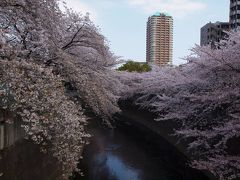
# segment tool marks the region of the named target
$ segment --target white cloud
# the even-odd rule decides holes
[[[178,18],[183,17],[193,12],[204,9],[206,6],[205,4],[199,1],[195,0],[127,0],[128,4],[129,4],[134,7],[139,8],[143,11],[148,14],[151,14],[157,11],[163,12],[167,12],[169,13],[173,16]]]
[[[74,11],[79,12],[84,15],[87,13],[90,13],[90,19],[94,21],[96,21],[97,17],[96,9],[95,11],[93,8],[86,4],[82,2],[80,1],[82,0],[65,0],[67,7],[72,9]],[[60,8],[63,8],[63,4],[61,2],[60,4]]]

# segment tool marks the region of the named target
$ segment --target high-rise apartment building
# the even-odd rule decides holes
[[[239,25],[240,27],[240,0],[230,0],[230,16],[229,21],[230,19],[230,25],[232,29],[236,29]]]
[[[230,27],[230,26],[229,22],[220,22],[212,23],[210,22],[201,28],[201,37],[200,44],[201,46],[209,44],[214,45],[215,42],[219,42],[222,39],[226,38],[227,36],[226,32],[229,31]]]
[[[147,63],[150,64],[155,64],[159,66],[162,66],[172,64],[173,44],[173,20],[172,16],[168,15],[165,13],[156,13],[148,18],[147,27],[147,46],[146,51],[147,51],[146,55]]]

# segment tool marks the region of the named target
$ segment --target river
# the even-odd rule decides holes
[[[187,159],[172,146],[162,138],[154,139],[153,136],[139,130],[134,126],[127,124],[120,124],[114,129],[103,128],[97,121],[91,122],[88,128],[91,134],[93,134],[89,145],[86,146],[83,154],[83,158],[80,162],[79,166],[83,171],[85,175],[84,177],[77,175],[71,179],[76,180],[206,180],[209,179],[200,172],[200,171],[190,168],[186,165]],[[158,144],[153,143],[157,140]]]
[[[124,124],[112,129],[104,128],[98,121],[94,120],[88,125],[88,131],[93,135],[89,141],[89,144],[85,146],[83,154],[83,159],[79,161],[79,166],[83,171],[85,175],[83,177],[77,174],[70,178],[72,180],[207,180],[208,178],[198,171],[190,168],[186,165],[186,158],[173,147],[162,139],[158,139],[161,145],[161,146],[154,144],[151,136],[140,131],[133,126]],[[59,171],[56,161],[51,158],[49,154],[43,154],[39,152],[39,147],[28,140],[24,139],[24,134],[18,122],[11,124],[0,122],[0,179],[7,180],[47,180],[58,179]]]

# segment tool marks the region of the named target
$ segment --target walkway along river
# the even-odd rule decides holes
[[[140,131],[134,126],[126,124],[118,124],[116,128],[114,129],[103,128],[99,120],[91,120],[88,126],[89,132],[93,134],[89,144],[85,147],[82,160],[80,160],[79,166],[83,171],[85,175],[84,178],[76,174],[70,179],[75,180],[207,180],[208,178],[203,175],[202,172],[189,168],[186,164],[186,158],[172,146],[161,138],[156,140],[162,145],[160,146],[153,143],[151,135]],[[43,154],[39,152],[39,147],[28,140],[23,139],[22,131],[19,123],[17,122],[10,125],[5,123],[2,121],[0,125],[1,132],[0,135],[1,144],[0,155],[0,179],[7,180],[52,180],[59,179],[59,170],[56,165],[57,163],[47,154]]]

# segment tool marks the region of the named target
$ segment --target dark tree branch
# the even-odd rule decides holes
[[[79,32],[83,29],[84,25],[84,23],[77,31],[73,36],[70,41],[70,42],[66,44],[66,45],[61,48],[64,50],[66,50],[73,42],[74,44],[74,40],[77,36]]]

